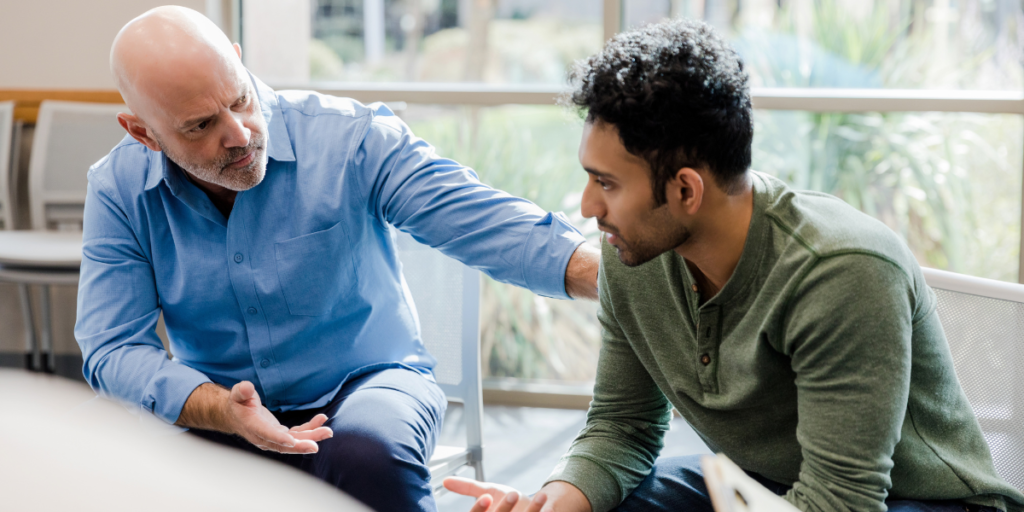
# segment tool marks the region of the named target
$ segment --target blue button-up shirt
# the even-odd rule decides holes
[[[128,137],[90,169],[84,224],[84,244],[75,333],[84,355],[84,376],[96,391],[149,411],[168,422],[175,422],[194,388],[210,380],[228,387],[242,380],[252,380],[264,403],[274,411],[325,406],[349,377],[378,368],[406,365],[428,374],[435,361],[424,348],[389,226],[395,227],[498,280],[529,288],[540,295],[565,299],[564,274],[570,257],[583,238],[562,215],[546,213],[531,203],[481,184],[472,170],[439,155],[384,106],[301,91],[276,92],[254,79],[268,130],[266,178],[255,188],[239,193],[227,219],[173,162]],[[173,358],[169,359],[154,329],[162,310]]]

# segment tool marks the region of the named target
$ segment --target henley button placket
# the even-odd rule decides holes
[[[718,325],[720,310],[718,306],[712,305],[701,309],[699,313],[699,320],[696,334],[698,339],[697,356],[701,366],[698,367],[698,376],[703,390],[707,393],[717,394],[719,390],[717,375],[717,364],[716,359],[718,352],[719,339],[718,339],[715,326]]]

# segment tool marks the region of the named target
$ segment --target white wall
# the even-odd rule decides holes
[[[114,89],[114,82],[109,73],[108,59],[110,46],[119,29],[131,19],[156,6],[170,4],[182,5],[205,13],[208,1],[201,0],[0,0],[0,88],[73,89]]]
[[[242,12],[243,34],[245,46],[242,57],[247,68],[265,82],[271,84],[303,84],[308,82],[310,74],[309,53],[309,45],[311,37],[311,13],[309,0],[244,0]]]

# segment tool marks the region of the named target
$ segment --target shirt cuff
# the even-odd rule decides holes
[[[530,232],[525,245],[522,261],[523,273],[528,288],[535,293],[542,296],[559,299],[570,299],[565,290],[565,275],[570,258],[580,244],[585,243],[585,238],[568,220],[562,212],[554,213],[549,212],[536,223]]]
[[[617,506],[622,500],[620,486],[611,473],[595,462],[587,458],[576,456],[569,456],[561,460],[547,480],[545,484],[555,481],[564,481],[578,488],[586,497],[590,503],[592,512],[607,512]]]
[[[193,391],[200,385],[211,381],[205,374],[186,365],[176,362],[171,362],[160,369],[150,381],[143,393],[142,407],[168,423],[173,424],[177,421],[185,403]]]

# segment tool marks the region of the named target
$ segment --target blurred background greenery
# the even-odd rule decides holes
[[[795,187],[831,193],[884,222],[906,239],[922,265],[1008,281],[1018,280],[1024,132],[1023,116],[957,113],[817,113],[801,111],[755,111],[754,169],[780,177]],[[626,28],[681,15],[705,19],[727,37],[742,56],[756,87],[805,87],[1024,90],[1024,4],[1018,0],[625,0],[623,13]],[[497,83],[564,83],[567,65],[601,49],[600,1],[468,0],[388,0],[387,52],[371,62],[364,55],[359,20],[345,25],[339,0],[319,1],[311,51],[312,79],[375,80],[470,80]],[[587,178],[575,159],[582,121],[558,107],[514,105],[484,108],[412,105],[402,114],[416,133],[436,146],[439,153],[474,168],[484,182],[533,201],[548,210],[563,210],[594,240],[596,226],[579,215],[579,194]],[[484,376],[583,383],[592,379],[600,340],[594,304],[544,299],[520,289],[486,280],[482,296]],[[460,20],[459,1],[483,5],[486,16]]]

